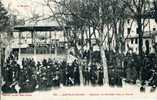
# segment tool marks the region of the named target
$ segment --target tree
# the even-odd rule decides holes
[[[143,52],[142,48],[143,44],[143,39],[142,39],[145,26],[145,24],[144,26],[145,20],[146,18],[144,17],[147,11],[151,10],[150,9],[149,5],[151,1],[149,0],[132,0],[128,1],[126,0],[122,0],[127,6],[128,9],[130,13],[131,18],[133,18],[137,23],[138,28],[137,29],[137,33],[139,36],[139,54],[141,57]]]
[[[111,40],[113,40],[114,35],[117,43],[116,44],[118,48],[119,44],[123,45],[122,42],[125,42],[121,40],[122,36],[124,39],[124,31],[123,27],[124,29],[125,10],[124,10],[126,6],[124,4],[121,0],[72,0],[47,0],[46,4],[50,9],[53,15],[52,17],[55,18],[58,23],[62,26],[65,25],[62,23],[64,23],[68,26],[70,26],[72,30],[69,31],[66,36],[68,41],[73,43],[73,45],[75,49],[76,55],[79,54],[78,44],[80,39],[82,40],[82,44],[81,48],[82,48],[88,44],[89,44],[89,48],[90,54],[91,57],[92,49],[91,39],[93,35],[96,38],[94,38],[97,42],[95,43],[99,46],[100,50],[100,54],[102,59],[102,64],[104,68],[104,73],[105,81],[108,82],[108,75],[105,50],[108,47],[105,47],[105,43],[110,46],[110,45],[112,41],[107,43],[106,40],[108,36],[108,39],[111,35]],[[53,7],[55,3],[57,6],[54,12]],[[115,30],[113,31],[115,32],[111,33],[111,29]],[[54,3],[53,6],[51,5],[52,1]],[[91,58],[90,61],[88,62],[91,62]]]
[[[9,19],[8,13],[6,9],[4,7],[1,1],[0,2],[0,65],[2,63],[1,60],[2,53],[1,55],[2,51],[2,47],[4,43],[3,38],[1,36],[5,35],[3,33],[7,31],[9,27],[10,24]]]
[[[154,15],[153,13],[149,13],[147,17],[147,12],[150,12],[151,10],[150,6],[150,2],[153,2],[150,0],[134,0],[126,1],[128,0],[123,0],[123,1],[127,6],[128,9],[130,13],[130,17],[136,21],[137,25],[137,31],[139,43],[138,45],[139,51],[140,60],[139,65],[141,73],[143,69],[144,68],[142,62],[143,64],[143,38],[144,30],[146,25],[145,24],[146,19],[152,18],[152,15],[154,20]],[[146,50],[147,55],[149,52],[148,47],[149,45],[147,41],[146,45],[147,51]],[[141,79],[142,75],[142,73],[140,76]]]
[[[5,31],[8,27],[10,23],[9,20],[8,12],[7,11],[4,7],[1,1],[0,2],[0,31]]]

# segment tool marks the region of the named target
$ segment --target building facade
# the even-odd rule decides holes
[[[134,21],[130,19],[128,19],[125,30],[125,35],[126,39],[125,46],[125,53],[130,52],[132,52],[138,54],[139,52],[139,35],[137,33],[138,27],[136,21]],[[147,19],[149,20],[145,20],[144,24],[143,35],[143,52],[146,52],[147,47],[145,46],[148,45],[149,45],[149,51],[150,53],[154,53],[155,51],[154,45],[155,46],[157,42],[157,24],[154,19]]]

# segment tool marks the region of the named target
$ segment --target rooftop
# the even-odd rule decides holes
[[[65,29],[63,28],[68,29],[68,27],[54,26],[15,26],[14,29],[14,31],[24,32],[25,31],[62,31]]]

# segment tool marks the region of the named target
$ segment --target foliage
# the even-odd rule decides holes
[[[8,12],[4,7],[1,1],[0,2],[0,31],[4,31],[8,29],[10,24],[9,19]]]

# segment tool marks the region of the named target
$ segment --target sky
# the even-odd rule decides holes
[[[10,13],[13,13],[19,17],[23,18],[27,18],[31,17],[33,13],[39,14],[40,15],[44,15],[49,14],[48,11],[49,13],[49,9],[43,5],[45,4],[44,1],[45,0],[2,0],[2,2],[5,6],[8,10],[9,8]]]
[[[10,13],[11,13],[17,16],[18,19],[23,19],[28,20],[26,19],[32,18],[33,15],[36,14],[40,16],[42,16],[46,17],[50,15],[52,15],[52,13],[51,13],[49,8],[45,6],[45,2],[44,1],[46,0],[2,0],[2,2],[6,8],[9,12]],[[52,20],[50,24],[49,22],[51,21],[48,22],[44,21],[42,22],[38,22],[38,24],[43,24],[41,25],[45,24],[43,25],[47,24],[48,25],[54,23],[52,24],[56,24],[56,22],[52,22]],[[29,24],[31,24],[30,22]]]

